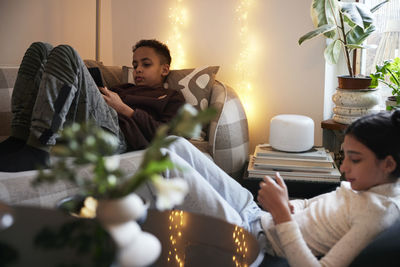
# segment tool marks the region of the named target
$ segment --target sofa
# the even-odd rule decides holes
[[[179,90],[183,93],[185,100],[196,108],[201,109],[211,106],[217,110],[217,115],[209,124],[204,126],[201,137],[190,140],[195,146],[208,155],[219,166],[234,178],[240,177],[245,163],[248,157],[249,140],[247,119],[242,105],[236,93],[231,87],[216,79],[216,75],[220,67],[215,66],[205,66],[199,68],[176,70],[172,70],[167,79],[165,86]],[[65,181],[59,181],[53,184],[48,184],[32,187],[31,182],[36,177],[37,171],[26,171],[13,173],[0,172],[0,201],[13,205],[32,205],[44,207],[54,207],[60,199],[76,194],[79,190],[75,186]],[[0,142],[10,135],[10,127],[12,115],[10,102],[14,83],[18,73],[18,67],[12,67],[2,66],[0,70]],[[118,84],[132,81],[132,68],[125,66],[106,66],[102,63],[92,60],[85,60],[85,64],[89,67],[99,67],[102,73],[104,84],[109,87]],[[127,174],[135,172],[140,162],[143,151],[134,151],[121,154],[121,166]],[[83,168],[78,171],[83,175],[90,176],[90,171]]]

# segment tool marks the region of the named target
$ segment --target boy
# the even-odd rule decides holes
[[[126,84],[113,88],[98,88],[79,55],[73,48],[67,45],[61,45],[54,48],[49,44],[41,43],[33,43],[26,52],[22,61],[12,95],[12,111],[13,115],[11,136],[0,144],[0,171],[13,172],[31,170],[39,166],[44,167],[49,167],[49,151],[56,142],[57,132],[63,128],[64,123],[92,121],[114,134],[119,140],[119,154],[128,150],[144,149],[153,137],[158,126],[169,121],[185,102],[183,96],[176,90],[163,88],[163,83],[169,72],[171,57],[167,46],[155,40],[141,40],[133,48],[133,61],[135,85]]]

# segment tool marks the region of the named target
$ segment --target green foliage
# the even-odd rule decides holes
[[[372,79],[370,88],[375,88],[381,83],[385,84],[392,89],[392,95],[396,97],[396,101],[399,106],[400,102],[400,58],[396,57],[394,60],[390,60],[384,61],[383,65],[376,65],[376,72],[370,75]]]
[[[323,36],[333,41],[325,48],[324,55],[326,61],[332,64],[336,64],[343,49],[350,77],[355,75],[351,62],[350,55],[353,50],[367,48],[362,44],[370,34],[376,30],[373,24],[373,13],[389,0],[384,1],[369,10],[364,4],[353,2],[342,2],[338,0],[312,0],[311,11],[311,15],[316,29],[307,33],[298,39],[300,45],[305,41],[313,38],[317,36]]]
[[[174,119],[168,123],[159,127],[154,138],[144,154],[142,161],[138,170],[133,176],[127,177],[114,161],[118,159],[113,156],[109,156],[116,153],[118,146],[118,141],[115,136],[107,132],[96,126],[93,122],[80,125],[75,123],[69,127],[65,128],[61,135],[61,139],[53,149],[52,154],[59,158],[53,167],[49,170],[39,170],[39,173],[33,183],[35,186],[44,182],[53,182],[60,179],[67,180],[75,184],[82,190],[82,194],[99,198],[117,198],[127,195],[135,190],[145,181],[153,178],[169,168],[177,167],[170,160],[168,156],[161,153],[161,149],[169,146],[176,139],[168,135],[178,135],[188,138],[198,136],[201,130],[201,124],[210,121],[216,114],[216,110],[211,108],[198,112],[190,104],[185,104],[178,112]],[[93,166],[93,175],[90,179],[78,176],[77,168],[84,166]]]

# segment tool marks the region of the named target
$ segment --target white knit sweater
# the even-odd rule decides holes
[[[287,258],[291,266],[348,266],[351,262],[361,251],[378,233],[387,228],[400,217],[400,180],[395,183],[379,185],[366,191],[353,191],[348,182],[343,182],[335,191],[307,200],[295,200],[290,202],[295,206],[295,213],[292,221],[280,224],[275,226],[269,213],[264,213],[261,219],[263,228],[276,254]],[[315,256],[323,257],[319,259]]]

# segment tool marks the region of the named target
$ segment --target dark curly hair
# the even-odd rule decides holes
[[[153,48],[158,55],[159,55],[161,64],[166,64],[170,65],[171,63],[171,57],[169,49],[166,45],[155,39],[145,39],[138,41],[132,48],[132,52],[134,52],[140,47],[148,47]]]
[[[354,122],[348,126],[345,132],[345,135],[351,135],[374,152],[378,159],[384,159],[386,156],[391,155],[397,164],[396,168],[392,173],[392,177],[400,177],[400,109],[396,109],[391,112],[387,111],[364,116]]]

